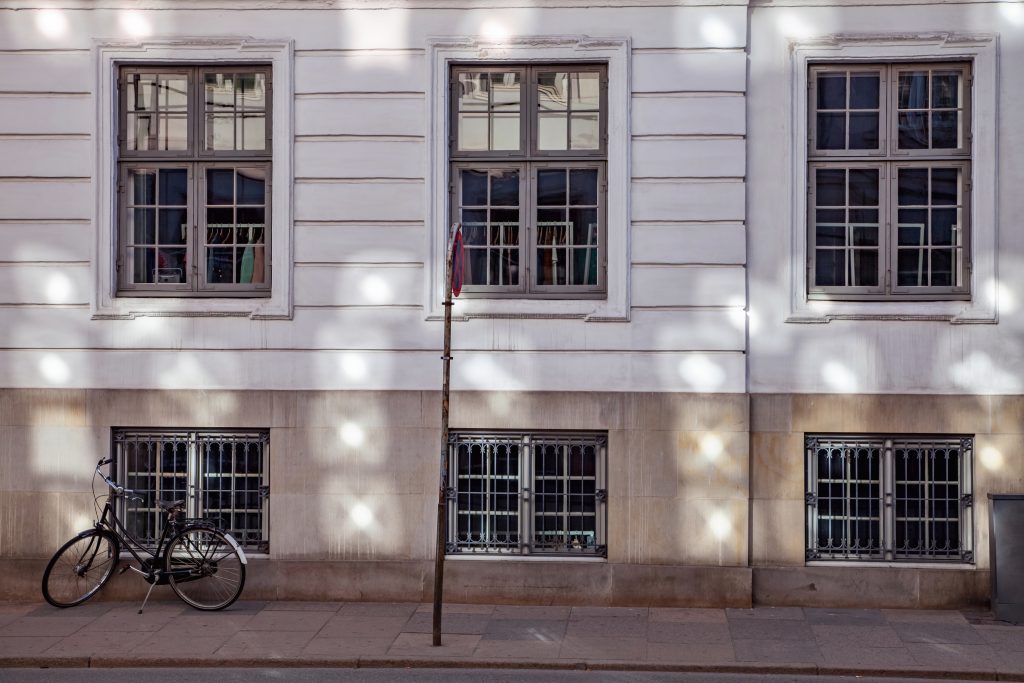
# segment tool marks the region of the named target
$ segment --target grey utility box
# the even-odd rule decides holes
[[[991,593],[992,609],[997,619],[1014,623],[1024,623],[1024,494],[989,494],[990,508],[989,543],[990,547]]]

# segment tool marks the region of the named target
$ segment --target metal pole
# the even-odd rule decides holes
[[[441,646],[443,579],[447,517],[446,512],[446,496],[448,476],[447,468],[448,456],[449,412],[449,388],[451,353],[452,270],[452,247],[454,232],[452,230],[448,241],[444,287],[445,295],[444,304],[444,335],[442,401],[441,412],[441,448],[436,537],[436,549],[433,594],[433,646]]]

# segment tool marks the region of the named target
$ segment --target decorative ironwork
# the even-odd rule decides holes
[[[808,445],[813,440],[816,445],[808,450],[808,489],[804,495],[808,510],[808,559],[900,560],[973,562],[971,509],[973,505],[971,474],[972,439],[964,437],[947,438],[854,438],[817,435],[806,439]]]
[[[605,555],[606,493],[604,486],[605,434],[515,433],[460,433],[449,450],[453,494],[449,498],[449,541],[461,552],[508,554],[576,554]]]
[[[122,499],[120,514],[128,532],[143,545],[155,547],[161,533],[164,516],[157,503],[185,500],[187,517],[213,519],[234,537],[244,548],[258,551],[267,541],[267,522],[266,507],[270,488],[265,482],[269,440],[268,431],[237,431],[117,430],[114,435],[114,453],[119,478],[125,486],[138,492],[138,499]]]

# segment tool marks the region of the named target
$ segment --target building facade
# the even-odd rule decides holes
[[[1013,123],[1024,84],[1014,70],[1024,51],[1024,5],[1019,2],[828,0],[535,0],[531,2],[336,0],[0,1],[0,232],[9,246],[0,268],[0,565],[10,568],[0,598],[33,598],[47,557],[69,536],[92,523],[94,463],[112,456],[111,474],[140,494],[120,510],[130,531],[146,543],[160,532],[159,500],[186,499],[191,516],[217,517],[252,556],[246,595],[254,598],[424,600],[430,597],[440,464],[449,467],[446,598],[453,601],[641,605],[960,606],[988,600],[987,494],[1022,490],[1024,372],[1019,345],[1024,282],[1016,272],[1020,132]],[[457,221],[466,243],[465,286],[454,308],[450,443],[441,444],[442,293],[449,226]],[[136,581],[114,579],[109,595],[141,593]]]

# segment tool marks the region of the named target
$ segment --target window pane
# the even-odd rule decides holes
[[[488,172],[468,169],[464,169],[460,171],[462,194],[462,206],[487,206],[488,190]]]
[[[557,169],[549,170],[538,170],[537,177],[538,186],[537,193],[537,201],[539,205],[550,205],[565,206],[567,199],[566,190],[567,190],[565,169]]]
[[[898,172],[898,199],[900,206],[917,205],[928,205],[928,169],[916,169],[900,168]]]
[[[458,124],[457,149],[463,151],[512,151],[521,149],[521,106],[522,72],[518,71],[489,73],[458,73]]]
[[[879,202],[879,171],[875,169],[850,169],[849,174],[849,206],[877,206]]]
[[[593,72],[573,73],[570,89],[570,103],[573,110],[598,110],[600,106],[600,74]]]
[[[960,146],[959,125],[959,114],[955,111],[938,111],[932,113],[931,143],[932,149],[955,149]]]
[[[549,111],[566,111],[568,107],[569,73],[563,72],[540,72],[538,76],[537,95],[539,109]]]
[[[569,174],[569,203],[573,205],[596,206],[598,202],[598,169],[570,169]]]
[[[487,73],[459,73],[458,78],[458,106],[460,111],[486,111],[489,107],[489,77]]]
[[[137,209],[129,209],[128,214],[129,225],[132,226],[131,233],[135,244],[156,244],[156,209]]]
[[[491,187],[491,200],[490,204],[494,206],[518,206],[520,189],[519,184],[519,174],[516,172],[512,173],[501,173],[490,175]]]
[[[266,281],[266,261],[265,246],[267,241],[266,224],[266,173],[263,168],[207,168],[207,183],[206,230],[204,236],[206,252],[206,283],[211,284],[260,284]]]
[[[820,168],[815,171],[816,183],[816,206],[846,206],[846,169],[826,169]]]
[[[130,201],[135,205],[154,205],[156,202],[156,178],[157,174],[156,170],[140,169],[129,171],[133,193]]]
[[[236,195],[238,204],[254,205],[262,205],[265,201],[265,170],[257,168],[236,169],[237,190]]]
[[[932,107],[937,108],[956,108],[960,106],[960,72],[937,72],[932,73]]]
[[[234,171],[231,169],[209,169],[207,172],[207,204],[234,204]]]
[[[480,151],[488,149],[489,135],[489,118],[487,114],[463,113],[459,115],[458,149],[468,151]]]
[[[136,151],[184,150],[188,148],[187,124],[188,80],[185,75],[150,73],[137,74],[131,73],[126,76],[125,93],[126,121],[125,138],[126,149]]]
[[[162,248],[157,251],[157,266],[156,283],[178,284],[186,282],[186,249],[168,249]]]
[[[827,150],[838,150],[846,148],[846,113],[817,113],[817,126],[816,143],[818,149]]]
[[[600,148],[599,129],[599,116],[596,112],[586,114],[575,114],[571,116],[570,123],[571,136],[570,143],[570,148],[576,150],[594,150]]]
[[[845,109],[847,104],[846,85],[847,78],[845,74],[830,73],[826,74],[819,74],[817,80],[817,91],[818,95],[817,104],[817,109],[827,109],[838,110]]]
[[[879,114],[875,112],[851,112],[849,118],[849,149],[877,149],[879,145]]]
[[[231,73],[225,72],[205,73],[204,79],[205,97],[205,120],[206,132],[204,136],[205,149],[215,151],[252,150],[264,150],[266,146],[266,74],[254,72]]]
[[[568,148],[568,116],[564,114],[541,112],[538,119],[538,150],[564,150]]]
[[[520,186],[520,174],[518,169],[461,169],[459,173],[460,183],[459,219],[463,226],[463,235],[466,246],[465,283],[469,285],[514,286],[519,283],[519,250],[520,212],[519,206]]]
[[[520,119],[518,114],[511,115],[501,114],[494,114],[491,120],[492,133],[490,150],[518,150],[520,145]]]
[[[900,72],[898,79],[898,95],[899,109],[925,109],[929,108],[928,89],[928,72],[924,71]]]
[[[859,286],[876,287],[878,284],[878,251],[873,249],[855,249],[850,252],[852,260],[851,277],[849,284],[852,286]]]
[[[186,169],[160,169],[159,174],[159,200],[161,205],[170,206],[187,206],[187,193],[188,173]]]
[[[165,209],[160,211],[159,226],[159,238],[160,244],[168,245],[179,244],[184,245],[187,241],[187,211],[184,209]]]
[[[876,74],[852,74],[850,80],[850,109],[879,109],[880,76]]]

